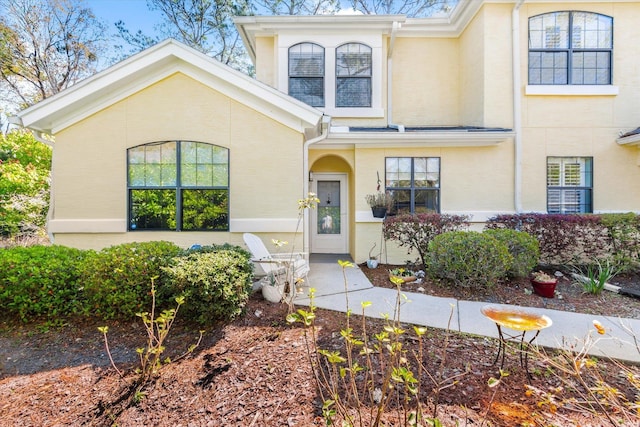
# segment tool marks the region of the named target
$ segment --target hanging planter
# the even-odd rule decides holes
[[[369,206],[371,207],[373,216],[375,218],[384,218],[387,212],[393,201],[392,197],[389,193],[381,192],[379,191],[378,193],[366,195],[365,198]]]
[[[372,213],[374,218],[383,218],[386,216],[387,208],[385,207],[372,207]]]

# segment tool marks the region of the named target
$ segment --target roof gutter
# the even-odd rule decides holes
[[[520,8],[526,0],[517,0],[512,11],[512,53],[513,107],[514,156],[514,206],[516,213],[522,213],[522,143],[521,139],[522,129],[522,106],[521,81],[520,58]]]
[[[310,191],[309,168],[309,147],[312,145],[324,140],[328,137],[331,121],[331,116],[323,115],[320,123],[321,129],[321,134],[314,138],[305,141],[303,149],[303,181],[302,198],[307,197],[307,195]],[[309,210],[304,208],[303,215],[303,251],[306,255],[307,259],[310,252],[310,231]]]

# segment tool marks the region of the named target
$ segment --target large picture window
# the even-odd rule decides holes
[[[392,211],[398,214],[413,213],[440,212],[439,200],[440,196],[440,158],[434,157],[387,157],[385,163],[385,189],[393,196],[393,207]]]
[[[548,213],[560,213],[564,214],[577,213],[593,213],[592,200],[593,174],[593,159],[589,157],[549,157],[547,160],[547,209]]]
[[[316,44],[310,43],[299,43],[289,48],[289,63],[288,67],[289,77],[289,87],[288,94],[313,107],[324,107],[325,103],[324,94],[324,81],[325,59],[324,48]]]
[[[589,12],[563,11],[539,15],[529,18],[529,85],[610,85],[612,81],[613,17]]]
[[[371,107],[371,94],[372,88],[371,84],[372,68],[372,52],[371,48],[363,44],[357,43],[350,43],[339,46],[336,50],[336,107]]]
[[[141,145],[127,150],[129,208],[129,230],[163,230],[194,231],[198,230],[221,231],[228,231],[229,191],[229,149],[206,143],[187,141],[168,141]]]

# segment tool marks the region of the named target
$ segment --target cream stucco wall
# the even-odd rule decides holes
[[[393,55],[393,71],[392,86],[393,100],[393,121],[407,126],[426,125],[460,125],[459,97],[460,91],[459,74],[460,70],[458,40],[445,38],[412,38],[400,37],[396,39]]]
[[[175,74],[99,112],[56,135],[56,148],[53,163],[54,207],[51,228],[55,234],[56,242],[81,247],[99,247],[124,241],[169,239],[187,244],[238,241],[239,237],[224,233],[206,233],[126,232],[127,208],[126,149],[149,142],[173,140],[191,140],[219,145],[230,149],[230,205],[231,231],[249,231],[252,226],[268,223],[273,231],[293,232],[297,214],[297,201],[302,195],[302,135],[295,131],[182,74]],[[242,222],[238,230],[234,230],[234,221]],[[110,233],[99,237],[92,233]]]
[[[483,119],[481,125],[487,127],[496,127],[513,128],[513,108],[512,37],[511,12],[513,5],[509,4],[489,4],[482,9],[483,13],[483,58],[484,66],[483,80],[485,96],[482,109]]]
[[[638,40],[640,40],[640,9],[637,4],[612,2],[594,3],[558,3],[552,4],[524,3],[520,14],[521,40],[521,53],[520,69],[522,76],[522,102],[523,188],[523,210],[528,211],[546,211],[546,157],[551,156],[580,156],[593,157],[593,212],[617,212],[640,211],[640,168],[638,164],[638,148],[618,145],[615,141],[619,134],[637,127],[640,102],[640,57],[637,53]],[[528,18],[539,14],[564,10],[575,10],[601,13],[613,17],[614,36],[613,61],[613,86],[620,91],[616,94],[590,96],[566,94],[552,95],[528,95],[524,93],[527,82],[528,62],[526,54],[528,50],[527,39]]]
[[[485,30],[483,8],[472,20],[462,33],[459,39],[460,73],[458,102],[460,103],[460,123],[472,126],[482,126],[484,118],[485,90],[484,78],[485,74],[485,62],[484,58],[485,52],[484,34]]]
[[[276,65],[277,63],[277,59],[275,47],[276,43],[276,37],[256,37],[256,62],[255,66],[256,70],[256,79],[272,87],[276,87],[277,83],[277,75],[278,69]]]

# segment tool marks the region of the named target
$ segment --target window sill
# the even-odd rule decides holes
[[[549,95],[572,96],[614,96],[619,94],[619,87],[612,85],[527,85],[525,89],[525,95]]]

